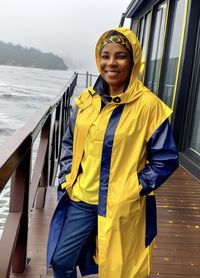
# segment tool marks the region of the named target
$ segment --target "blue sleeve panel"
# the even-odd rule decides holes
[[[60,185],[64,182],[65,182],[66,175],[71,171],[72,160],[73,148],[73,144],[74,128],[78,111],[78,107],[76,107],[69,120],[68,127],[65,134],[64,135],[62,141],[61,155],[60,162],[60,171],[58,177],[58,198],[63,192],[63,190],[62,190]]]
[[[148,195],[152,191],[158,188],[162,183],[166,181],[169,176],[177,169],[179,164],[178,159],[178,153],[176,145],[173,136],[170,124],[169,124],[168,120],[165,120],[154,133],[147,143],[147,156],[148,164],[146,164],[143,170],[138,173],[138,177],[139,181],[143,188],[140,193],[140,195]]]

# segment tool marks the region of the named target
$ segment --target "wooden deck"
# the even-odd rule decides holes
[[[156,247],[154,253],[152,272],[149,278],[195,278],[200,277],[200,182],[193,177],[181,167],[180,167],[172,176],[156,193],[157,197],[158,217],[158,236],[156,242]],[[35,210],[31,216],[29,243],[28,255],[32,258],[27,271],[22,275],[17,275],[11,274],[10,278],[39,278],[52,277],[52,274],[46,275],[45,264],[46,243],[50,220],[56,204],[56,196],[54,188],[49,188],[47,195],[46,205],[44,210]],[[87,276],[91,278],[96,276]]]

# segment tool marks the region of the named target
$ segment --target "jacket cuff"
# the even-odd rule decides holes
[[[148,187],[147,188],[147,183],[139,176],[138,175],[139,184],[140,184],[142,188],[140,192],[140,196],[148,195],[147,189]]]
[[[60,185],[66,181],[66,175],[63,175],[62,177],[58,179],[58,186],[62,186]]]
[[[61,199],[60,198],[66,190],[64,189],[62,189],[61,184],[58,184],[57,191],[57,200]]]

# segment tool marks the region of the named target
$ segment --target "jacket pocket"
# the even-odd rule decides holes
[[[133,193],[132,198],[132,202],[130,204],[130,213],[134,213],[140,210],[140,197],[141,185],[139,183],[138,177],[137,173],[133,173],[135,174],[132,177],[131,186],[132,184],[132,192],[133,190],[132,195]]]
[[[140,188],[137,176],[137,173],[134,173],[131,175],[125,180],[112,185],[109,189],[109,193],[108,200],[113,206],[115,206],[120,215],[125,216],[127,216],[133,213],[134,213],[140,209]]]

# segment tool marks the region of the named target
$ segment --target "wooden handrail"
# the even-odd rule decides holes
[[[53,185],[55,180],[61,149],[61,140],[67,126],[67,122],[69,117],[70,103],[70,97],[72,96],[77,80],[78,73],[75,73],[69,81],[64,89],[59,96],[58,96],[47,105],[43,106],[24,127],[16,131],[8,138],[4,144],[0,146],[0,193],[11,178],[11,191],[9,212],[6,221],[0,243],[0,277],[5,278],[9,277],[11,266],[14,273],[20,273],[25,270],[27,262],[27,249],[28,225],[30,212],[35,205],[38,208],[43,208],[45,203],[46,190],[48,185]],[[40,133],[40,138],[36,161],[32,171],[32,160],[33,144]]]

